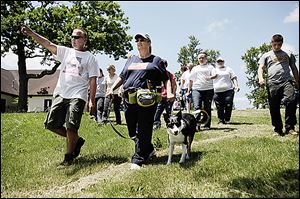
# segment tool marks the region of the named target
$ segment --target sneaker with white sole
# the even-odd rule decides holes
[[[132,162],[130,169],[131,170],[140,170],[141,168],[142,167],[137,164],[133,163]]]
[[[290,130],[286,130],[286,134],[294,135],[298,135],[298,133],[293,129],[288,129]]]

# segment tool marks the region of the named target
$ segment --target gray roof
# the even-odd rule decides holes
[[[57,70],[54,74],[50,75],[46,75],[41,78],[37,79],[29,79],[28,84],[28,95],[38,95],[37,91],[38,93],[43,88],[47,88],[48,94],[48,95],[52,95],[56,85],[59,75],[59,70]],[[1,92],[14,95],[19,95],[19,77],[18,70],[8,70],[1,68]],[[27,74],[40,74],[42,70],[27,70]]]

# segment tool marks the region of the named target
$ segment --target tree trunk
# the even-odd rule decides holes
[[[18,108],[18,112],[27,112],[28,108],[27,102],[28,90],[28,80],[26,66],[26,58],[25,53],[24,46],[22,43],[18,42],[17,45],[18,63],[19,82],[19,93]]]

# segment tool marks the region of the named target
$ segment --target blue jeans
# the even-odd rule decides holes
[[[229,90],[222,92],[218,92],[214,94],[214,100],[216,105],[218,118],[220,122],[230,121],[233,106],[234,90]]]
[[[194,90],[193,88],[192,93],[192,97],[194,105],[194,109],[196,110],[200,110],[202,109],[206,111],[209,117],[208,121],[205,125],[204,127],[211,127],[211,106],[214,93],[214,91],[213,89],[201,91],[199,90]],[[198,122],[200,119],[200,114],[196,114],[196,118]],[[202,118],[205,120],[208,118]]]
[[[97,107],[96,114],[96,119],[99,123],[100,122],[102,121],[102,117],[104,109],[104,105],[105,97],[97,97],[96,100],[95,98]]]

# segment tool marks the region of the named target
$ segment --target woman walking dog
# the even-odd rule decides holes
[[[141,34],[135,34],[135,39],[137,44],[137,48],[139,52],[139,56],[134,55],[129,57],[120,75],[110,90],[110,94],[113,94],[113,91],[123,84],[124,94],[124,99],[125,117],[130,138],[135,141],[135,151],[131,161],[132,162],[131,169],[140,169],[141,167],[155,152],[152,142],[153,125],[154,121],[154,115],[156,111],[157,105],[161,97],[161,82],[167,85],[168,76],[165,68],[161,61],[162,59],[158,56],[151,54],[151,40],[148,34]]]

